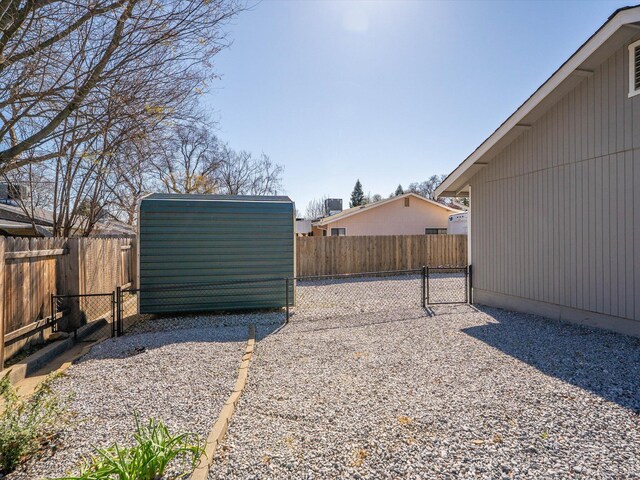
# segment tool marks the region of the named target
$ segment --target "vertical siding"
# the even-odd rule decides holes
[[[144,313],[177,312],[280,307],[285,305],[284,278],[294,276],[294,208],[292,202],[229,200],[199,200],[155,198],[151,196],[141,202],[139,250],[140,310]],[[177,287],[170,291],[161,291],[168,286]],[[241,283],[247,281],[264,280],[256,283]]]
[[[489,165],[471,179],[474,220],[471,225],[474,286],[483,290],[629,319],[640,320],[640,235],[640,96],[628,98],[627,46],[620,49],[541,117],[525,132],[490,161]]]

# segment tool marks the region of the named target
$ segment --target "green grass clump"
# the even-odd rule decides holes
[[[168,465],[175,460],[181,461],[184,468],[189,467],[189,471],[176,478],[181,478],[187,475],[195,468],[204,448],[202,443],[197,435],[189,433],[173,436],[162,422],[150,419],[146,425],[142,425],[136,415],[136,431],[133,436],[136,444],[132,447],[121,447],[116,443],[105,449],[96,449],[96,454],[82,467],[78,476],[64,477],[64,480],[155,480],[163,477]]]
[[[32,396],[26,399],[18,397],[15,389],[11,384],[7,374],[0,381],[0,397],[2,401],[0,405],[0,472],[5,473],[13,471],[18,465],[37,452],[54,437],[64,418],[64,407],[52,390],[51,384],[56,375],[51,376],[39,385]]]

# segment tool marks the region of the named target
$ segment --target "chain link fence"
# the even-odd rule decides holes
[[[434,268],[426,267],[426,305],[450,304],[469,303],[469,274],[470,270],[468,267],[452,268],[444,267]]]
[[[289,278],[273,278],[236,280],[202,283],[180,284],[159,284],[136,289],[119,290],[116,294],[120,304],[118,309],[123,322],[130,317],[153,314],[166,315],[190,313],[213,312],[221,313],[262,310],[267,311],[280,310],[283,314],[283,321],[288,305],[292,304],[294,296],[294,286]],[[124,325],[120,329],[127,329]]]
[[[52,296],[52,309],[63,330],[72,331],[87,323],[103,319],[109,324],[113,336],[122,335],[135,323],[154,314],[167,315],[210,312],[224,313],[261,310],[282,312],[283,321],[364,315],[382,311],[391,318],[411,312],[425,315],[425,307],[431,305],[468,303],[470,299],[471,267],[424,267],[420,269],[350,274],[310,276],[289,278],[252,279],[176,285],[155,285],[140,289],[118,287],[115,292],[99,294]]]
[[[298,320],[360,315],[376,312],[398,313],[403,311],[421,309],[423,305],[423,270],[404,270],[402,271],[376,272],[357,274],[299,277],[294,279],[295,289],[295,299],[291,314],[291,319]]]
[[[130,288],[126,289],[117,288],[116,295],[117,303],[116,308],[118,313],[116,329],[117,336],[122,336],[131,326],[139,321],[144,317],[139,314],[138,299],[138,295],[136,291]]]
[[[423,313],[428,305],[468,303],[470,286],[470,267],[442,267],[434,268],[424,267],[421,269],[353,274],[298,277],[292,280],[295,286],[295,298],[289,317],[296,319],[318,319],[343,316],[353,316],[381,312],[390,317],[398,317],[411,313]]]
[[[115,337],[116,331],[116,301],[115,292],[109,293],[86,294],[70,295],[51,295],[51,307],[54,319],[58,319],[54,325],[53,330],[61,330],[69,332],[73,331],[76,336],[79,328],[91,323],[101,321],[105,321],[105,327],[111,331],[111,335]]]

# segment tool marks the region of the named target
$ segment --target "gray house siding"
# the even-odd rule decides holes
[[[140,207],[139,276],[141,313],[179,312],[263,308],[277,308],[285,305],[285,284],[283,278],[294,276],[294,205],[287,197],[229,197],[217,196],[153,195],[142,200]],[[166,286],[185,287],[170,291],[162,290]],[[244,281],[283,279],[250,283]]]
[[[640,248],[640,192],[640,154],[640,96],[628,98],[628,52],[626,44],[534,123],[471,179],[471,257],[474,268],[474,298],[477,302],[541,313],[554,317],[597,325],[640,336]]]

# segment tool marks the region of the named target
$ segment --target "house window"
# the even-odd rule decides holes
[[[631,97],[640,94],[640,40],[639,40],[629,45],[629,97]]]
[[[331,236],[346,236],[346,228],[331,228]]]
[[[435,234],[433,235],[444,234],[448,233],[446,228],[425,228],[425,234],[428,235]]]
[[[410,205],[410,197],[405,197],[404,200],[404,205],[405,207],[409,207]]]

